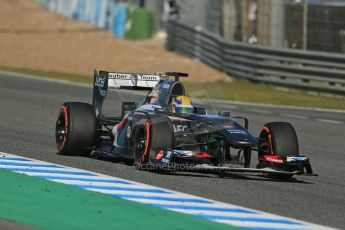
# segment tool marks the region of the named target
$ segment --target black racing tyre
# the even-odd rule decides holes
[[[259,155],[266,155],[287,156],[295,156],[299,155],[299,146],[297,136],[295,130],[291,124],[286,122],[271,122],[266,124],[261,131],[259,138],[264,142],[268,144],[266,151],[259,147]]]
[[[94,108],[90,104],[77,102],[68,102],[63,104],[59,112],[56,124],[55,137],[56,135],[56,144],[59,154],[68,155],[80,155],[85,156],[91,153],[92,149],[95,145],[96,139],[96,133],[97,123]]]
[[[150,159],[150,152],[155,153],[158,151],[163,150],[172,149],[173,145],[173,129],[172,124],[169,118],[165,117],[155,117],[148,120],[145,125],[136,126],[134,130],[133,141],[133,156],[136,168],[146,170],[149,166],[153,166]],[[150,167],[150,169],[154,169],[154,167]]]
[[[168,117],[160,116],[162,117],[155,117],[150,119],[151,129],[151,150],[158,151],[164,149],[172,149],[173,147],[173,136],[174,130],[173,125],[171,121]]]

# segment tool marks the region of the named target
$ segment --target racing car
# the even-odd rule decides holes
[[[280,179],[290,178],[294,175],[314,175],[308,158],[299,154],[299,147],[296,132],[292,125],[286,122],[270,122],[265,124],[257,137],[250,133],[248,129],[249,125],[248,119],[244,117],[233,117],[229,111],[220,111],[216,114],[208,114],[206,108],[191,102],[190,98],[186,96],[184,84],[180,81],[180,77],[188,77],[188,73],[170,72],[156,74],[113,72],[95,70],[94,75],[92,104],[77,102],[67,102],[62,105],[57,117],[55,134],[58,154],[107,157],[121,158],[126,162],[132,162],[138,169],[147,170],[189,170],[201,172],[216,172],[220,175],[226,172],[234,173],[259,173],[265,176]],[[121,101],[121,116],[107,116],[103,114],[102,109],[105,100],[110,90],[119,90],[122,89],[138,90],[143,89],[150,91],[139,102],[127,101]],[[257,152],[258,160],[256,167],[251,167],[252,152]]]

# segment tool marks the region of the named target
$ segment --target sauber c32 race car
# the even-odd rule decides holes
[[[248,130],[248,119],[243,117],[232,117],[229,112],[220,111],[217,115],[209,115],[204,107],[191,104],[189,99],[185,95],[185,88],[179,77],[188,77],[187,73],[169,72],[162,74],[120,73],[94,70],[93,97],[92,104],[77,102],[67,102],[63,104],[59,112],[56,124],[56,145],[59,154],[89,156],[92,152],[92,156],[121,158],[126,162],[133,162],[137,169],[158,170],[181,170],[203,172],[213,172],[223,176],[225,172],[248,173],[258,173],[273,178],[286,179],[296,175],[314,175],[307,157],[299,155],[299,147],[296,133],[291,124],[284,122],[271,122],[264,125],[258,137],[253,136]],[[122,102],[121,116],[113,117],[105,116],[102,112],[102,107],[108,93],[108,89],[123,89],[147,89],[151,91],[140,102]],[[256,168],[251,168],[251,155],[255,150],[258,155],[258,162]],[[188,105],[187,107],[180,106],[177,102],[185,101]]]

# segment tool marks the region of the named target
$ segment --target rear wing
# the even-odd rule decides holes
[[[164,76],[162,75],[149,74],[119,73],[108,73],[108,87],[111,88],[135,88],[150,89],[154,87]]]
[[[100,71],[94,70],[93,98],[93,105],[95,109],[97,118],[102,114],[102,106],[107,95],[108,89],[147,89],[149,90],[156,86],[161,80],[168,80],[168,77],[171,76],[175,77],[175,81],[179,81],[179,77],[188,77],[188,74],[184,73],[173,72],[169,72],[162,74],[157,74],[135,73],[114,72]]]

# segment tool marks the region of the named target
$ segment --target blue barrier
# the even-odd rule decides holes
[[[58,6],[57,1],[58,0],[50,0],[49,3],[48,8],[52,11],[56,12],[57,10],[57,4]]]
[[[127,7],[123,6],[125,5],[117,4],[113,4],[113,8],[112,15],[113,13],[112,21],[113,25],[112,26],[112,31],[114,35],[121,38],[125,36],[126,28],[127,11]]]
[[[57,11],[56,9],[57,13],[62,14],[63,14],[64,8],[64,0],[59,0],[61,1],[57,1]]]
[[[62,15],[67,16],[65,17],[70,17],[71,5],[70,7],[71,1],[69,0],[64,0],[63,3],[63,10]]]
[[[82,21],[84,20],[84,19],[86,4],[85,0],[78,0],[79,12],[80,13],[78,19]]]
[[[77,0],[75,6],[74,11],[72,17],[74,19],[75,19],[79,20],[81,16],[81,8],[82,2],[85,2],[82,0]]]
[[[128,12],[128,8],[126,5],[117,3],[113,0],[40,0],[41,4],[45,7],[52,11],[56,12],[69,18],[80,20],[93,25],[110,30],[115,36],[120,37],[124,37],[126,32],[126,24]]]
[[[48,8],[50,1],[51,0],[41,0],[41,4],[45,7]]]
[[[66,12],[67,11],[65,16],[70,17],[68,18],[73,18],[73,16],[75,13],[77,2],[77,0],[71,0],[65,0],[65,4],[66,4],[66,1],[67,1],[67,5],[64,6],[67,6]]]
[[[90,15],[89,22],[90,24],[95,25],[96,23],[96,6],[97,0],[94,0],[90,2],[90,7],[91,7],[90,11]]]
[[[106,8],[104,12],[105,13],[104,16],[104,28],[111,31],[112,25],[112,8],[113,4],[111,0],[106,0]]]
[[[92,1],[91,3],[92,0],[83,0],[85,1],[84,6],[84,8],[82,20],[87,23],[91,23],[91,12],[92,10],[91,5]]]
[[[94,20],[94,25],[99,25],[100,13],[101,13],[100,10],[101,12],[102,1],[100,0],[96,0],[95,5],[95,9],[94,7],[95,11]]]
[[[108,28],[106,27],[107,23],[108,12],[109,4],[110,6],[110,1],[108,0],[100,0],[101,4],[100,5],[97,22],[98,22],[97,25],[102,28]]]

